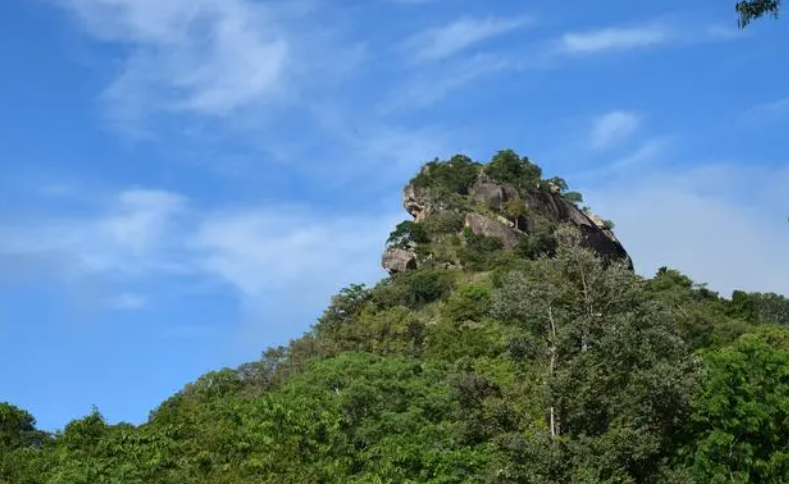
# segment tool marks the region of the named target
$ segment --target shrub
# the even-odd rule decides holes
[[[396,226],[395,230],[391,232],[387,240],[388,247],[396,247],[404,249],[413,244],[419,245],[429,243],[430,239],[424,226],[418,223],[411,221],[404,221]]]
[[[500,183],[509,183],[519,188],[524,189],[535,187],[539,184],[542,175],[542,171],[540,167],[530,162],[526,156],[522,158],[512,150],[508,149],[500,151],[494,156],[489,164],[485,168],[485,173],[492,179]]]
[[[463,227],[465,218],[462,213],[454,212],[440,212],[427,218],[424,222],[424,228],[427,233],[431,235],[446,234],[455,234],[461,231]]]
[[[522,239],[515,248],[515,252],[521,256],[531,260],[535,260],[542,256],[553,256],[556,251],[557,243],[554,236],[547,230],[541,230],[533,233]]]
[[[361,313],[354,324],[345,327],[332,338],[342,351],[355,351],[370,352],[384,355],[393,353],[418,354],[423,338],[424,324],[418,320],[412,311],[402,306],[396,306],[380,311],[366,310]]]
[[[503,243],[499,238],[476,234],[467,227],[463,232],[466,244],[463,248],[459,250],[459,257],[462,264],[469,270],[486,270],[490,268],[492,259],[503,249]]]
[[[541,344],[539,340],[530,333],[525,332],[522,334],[514,337],[509,340],[506,345],[507,351],[511,358],[517,361],[523,361],[535,359],[540,356]]]
[[[458,322],[469,321],[480,321],[487,313],[490,307],[491,297],[490,291],[486,288],[477,286],[469,286],[455,293],[448,301],[445,311],[447,316],[451,319]]]
[[[440,269],[423,269],[416,271],[411,271],[396,275],[383,283],[373,292],[373,299],[380,308],[387,308],[400,305],[413,309],[417,309],[427,304],[445,298],[454,285],[453,275],[448,271]]]
[[[426,168],[410,181],[415,188],[428,188],[433,189],[440,193],[447,194],[453,193],[464,195],[468,194],[470,188],[476,181],[481,165],[464,155],[456,155],[447,161],[435,160],[426,164]]]
[[[568,191],[570,192],[565,192],[561,194],[564,199],[572,203],[577,204],[583,203],[583,196],[579,192],[575,191]]]

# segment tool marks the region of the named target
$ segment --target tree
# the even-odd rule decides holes
[[[499,151],[485,168],[485,173],[491,177],[491,179],[500,183],[509,183],[521,189],[530,189],[535,187],[539,184],[542,174],[542,170],[538,165],[531,163],[527,157],[521,157],[511,149]]]
[[[404,221],[396,226],[395,230],[391,232],[387,240],[388,247],[395,247],[405,249],[413,245],[424,244],[431,242],[429,236],[423,225],[413,221]]]
[[[424,188],[434,190],[436,194],[446,196],[450,194],[466,195],[477,178],[481,165],[464,155],[456,155],[446,161],[435,160],[426,164],[421,172],[410,182],[416,188]]]
[[[690,444],[680,452],[683,461],[690,469],[697,482],[728,482],[735,483],[768,482],[789,482],[789,428],[786,424],[789,419],[789,387],[786,382],[789,371],[789,330],[768,329],[743,336],[733,345],[703,353],[706,378],[701,389],[694,397],[692,417],[690,421]]]
[[[7,403],[0,403],[0,449],[12,449],[27,445],[30,445],[40,438],[40,433],[36,430],[34,417],[29,413],[25,411]]]
[[[739,24],[740,28],[745,28],[752,21],[760,18],[766,15],[771,15],[777,18],[783,0],[744,0],[738,2],[735,7],[736,11],[739,16]]]
[[[671,439],[682,427],[697,374],[691,353],[677,333],[671,316],[650,303],[642,280],[621,264],[606,265],[590,251],[580,247],[580,235],[576,230],[564,228],[557,232],[558,248],[554,259],[542,258],[527,271],[512,273],[494,297],[493,312],[496,317],[521,327],[542,340],[544,353],[546,397],[545,419],[548,434],[564,460],[567,473],[560,482],[619,482],[626,477],[634,482],[642,482],[655,472],[660,459],[669,455]]]

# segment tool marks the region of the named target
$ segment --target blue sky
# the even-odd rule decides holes
[[[140,423],[158,403],[204,372],[253,360],[268,346],[282,344],[307,330],[334,292],[352,282],[373,283],[381,277],[380,254],[387,233],[406,215],[400,206],[400,189],[423,161],[462,152],[484,161],[498,149],[512,148],[567,179],[603,217],[613,220],[640,273],[650,274],[661,265],[674,266],[727,295],[733,288],[789,293],[789,229],[786,225],[789,178],[789,42],[783,22],[769,20],[737,32],[732,1],[678,1],[519,2],[463,0],[380,0],[320,2],[316,0],[3,0],[0,4],[0,352],[0,398],[32,411],[43,428],[56,429],[98,407],[109,420]]]

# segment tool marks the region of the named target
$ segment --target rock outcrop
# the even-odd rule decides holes
[[[613,233],[598,216],[588,211],[584,212],[573,203],[565,199],[557,192],[553,191],[547,192],[538,191],[529,193],[525,203],[526,209],[536,212],[540,212],[550,220],[560,223],[569,223],[577,227],[583,236],[582,243],[604,258],[611,260],[619,259],[624,261],[632,269],[632,261],[623,246]]]
[[[476,234],[483,235],[491,237],[495,237],[501,240],[503,245],[506,250],[513,250],[521,239],[524,234],[498,221],[490,219],[482,215],[475,213],[468,213],[465,219],[465,227],[469,228]]]
[[[390,274],[402,273],[408,270],[417,268],[417,256],[413,251],[397,248],[388,248],[384,253],[382,257],[382,266]]]
[[[513,250],[524,237],[535,235],[542,237],[564,224],[574,225],[581,232],[583,245],[593,250],[606,260],[622,260],[632,269],[632,262],[629,256],[606,222],[589,210],[583,210],[574,203],[564,198],[561,187],[555,184],[520,190],[510,184],[494,182],[482,169],[474,182],[464,191],[442,198],[429,188],[418,188],[409,183],[403,190],[403,206],[418,224],[424,223],[436,214],[454,213],[463,218],[464,226],[474,233],[501,239],[504,250]],[[387,248],[382,258],[382,265],[391,275],[416,268],[421,262],[416,251],[399,248]]]
[[[431,205],[426,199],[426,197],[417,190],[413,185],[408,184],[403,191],[403,205],[406,211],[418,222],[422,222],[429,214],[429,209]]]
[[[486,204],[496,210],[502,210],[505,206],[507,202],[520,199],[520,195],[515,187],[505,184],[498,184],[492,181],[486,175],[481,175],[471,189],[470,194],[471,199],[476,202]]]

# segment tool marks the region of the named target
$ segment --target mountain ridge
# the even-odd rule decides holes
[[[502,150],[485,166],[461,155],[427,164],[405,188],[404,206],[413,217],[394,228],[387,241],[389,255],[403,255],[402,264],[372,288],[354,283],[338,292],[311,330],[287,345],[268,349],[254,362],[207,373],[160,404],[143,425],[108,424],[97,409],[54,434],[37,430],[33,416],[12,404],[0,403],[0,484],[204,484],[319,483],[640,484],[789,482],[788,422],[789,418],[789,301],[783,295],[734,292],[729,300],[665,266],[650,278],[639,276],[608,224],[577,205],[583,200],[560,178],[543,179],[539,166],[509,150]]]

